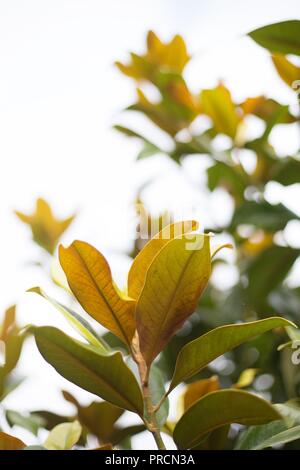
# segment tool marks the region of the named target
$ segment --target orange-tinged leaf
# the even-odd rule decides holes
[[[172,238],[178,237],[181,234],[188,233],[197,230],[199,224],[195,221],[185,221],[183,222],[176,222],[165,227],[150,240],[135,258],[130,269],[128,276],[128,292],[129,296],[135,299],[138,299],[144,285],[148,268],[155,257],[166,243],[167,244]]]
[[[22,449],[26,447],[26,444],[19,439],[11,435],[7,434],[3,432],[0,432],[0,450],[18,450]]]
[[[125,300],[117,293],[113,283],[110,267],[102,254],[92,246],[85,242],[79,241],[75,241],[67,248],[60,246],[59,252],[60,262],[68,280],[69,285],[74,295],[85,310],[96,320],[126,343],[130,344],[132,338],[135,330],[134,309],[135,311],[135,301],[131,299]]]
[[[188,384],[185,390],[183,397],[183,406],[185,412],[189,408],[199,399],[208,393],[216,391],[220,389],[220,385],[219,380],[217,376],[212,376],[211,378],[199,380],[190,384]]]
[[[31,215],[27,215],[17,211],[15,213],[23,222],[30,226],[32,232],[33,240],[51,254],[53,253],[61,236],[69,226],[74,218],[74,215],[64,220],[57,219],[53,214],[50,206],[44,199],[40,198],[36,202],[36,211]]]
[[[146,277],[144,286],[138,300],[136,318],[141,352],[148,367],[185,321],[195,310],[200,296],[207,284],[211,273],[210,236],[201,234],[192,234],[169,241],[159,252],[149,267]]]
[[[297,66],[288,60],[284,55],[279,54],[276,54],[272,55],[272,60],[277,71],[282,80],[289,86],[292,87],[294,81],[300,80],[300,67]]]

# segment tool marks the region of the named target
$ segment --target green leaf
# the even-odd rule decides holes
[[[75,421],[71,423],[63,423],[58,425],[54,428],[50,432],[44,444],[44,447],[49,450],[70,450],[78,441],[82,432],[82,428],[78,421]]]
[[[152,262],[147,272],[144,285],[137,303],[136,318],[140,347],[141,352],[148,367],[166,345],[178,329],[182,326],[184,322],[196,309],[199,297],[205,289],[209,279],[211,270],[210,235],[192,234],[176,238],[164,245]]]
[[[143,415],[143,402],[139,386],[133,374],[123,361],[121,353],[117,352],[107,355],[102,355],[89,346],[84,344],[69,337],[56,328],[50,327],[32,327],[38,348],[45,360],[51,364],[63,377],[90,392],[120,407],[137,413]]]
[[[92,345],[98,348],[101,352],[105,353],[108,352],[108,347],[88,322],[78,314],[69,308],[61,304],[61,303],[50,297],[39,287],[34,287],[28,290],[28,292],[36,293],[44,298],[50,302],[69,322],[75,329],[78,332]]]
[[[286,157],[278,162],[272,169],[270,176],[271,179],[278,182],[283,185],[286,186],[294,184],[299,183],[300,165],[300,160],[290,157]]]
[[[11,427],[15,425],[23,428],[26,429],[32,433],[36,436],[38,434],[38,430],[44,425],[44,421],[43,418],[37,415],[31,414],[27,416],[16,411],[12,410],[6,410],[6,418],[8,423]]]
[[[247,186],[247,181],[244,174],[239,167],[226,164],[222,162],[217,162],[212,166],[207,169],[208,188],[212,191],[221,186],[227,190],[236,198],[241,201],[244,197],[244,192]]]
[[[258,312],[263,314],[267,304],[267,297],[286,277],[300,253],[299,249],[295,249],[288,247],[274,245],[267,248],[250,261],[244,272],[248,278],[248,286],[246,290],[248,301]]]
[[[3,450],[18,450],[22,449],[26,447],[26,444],[19,439],[3,432],[0,432],[0,451]]]
[[[197,373],[215,359],[226,352],[255,337],[274,328],[288,326],[293,324],[284,318],[276,317],[272,317],[267,319],[241,324],[228,325],[217,328],[209,332],[184,346],[179,353],[177,359],[174,374],[168,392],[169,393],[181,382],[188,379]]]
[[[259,28],[247,34],[260,45],[265,48],[266,48],[272,52],[279,52],[285,54],[291,54],[300,55],[300,20],[293,20],[289,21],[286,21],[269,25]]]
[[[156,405],[160,400],[165,393],[165,389],[163,377],[161,372],[159,368],[154,364],[153,364],[151,368],[149,380],[149,385],[153,404]],[[163,403],[160,408],[156,414],[157,421],[160,427],[162,427],[166,421],[168,417],[169,411],[169,402],[168,397]]]
[[[241,432],[239,436],[235,446],[235,450],[256,450],[264,448],[264,442],[270,438],[275,437],[287,429],[287,427],[284,420],[278,420],[264,425],[258,426],[252,426],[245,430]]]
[[[232,423],[237,423],[247,425],[267,423],[281,418],[279,412],[266,401],[257,396],[244,391],[232,390],[228,389],[214,392],[206,395],[189,408],[176,425],[173,436],[176,444],[180,449],[190,449],[196,446],[212,431],[222,426]]]
[[[283,230],[288,222],[291,220],[299,219],[298,216],[281,204],[273,205],[265,201],[258,202],[252,201],[247,201],[235,210],[231,223],[231,228],[234,229],[243,224],[248,225],[253,225],[268,231],[274,231]]]

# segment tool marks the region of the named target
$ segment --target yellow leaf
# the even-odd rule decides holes
[[[214,126],[217,132],[227,135],[233,139],[235,138],[239,124],[241,120],[236,107],[232,100],[229,90],[222,84],[213,89],[202,90],[200,98],[202,112],[207,115],[212,119]]]
[[[67,248],[60,246],[59,252],[60,262],[68,280],[69,285],[74,295],[85,310],[96,320],[126,343],[130,344],[135,328],[134,312],[135,308],[135,301],[131,299],[126,300],[121,298],[114,287],[110,268],[106,260],[102,254],[92,246],[87,243],[80,241],[75,241]]]
[[[292,87],[293,82],[297,81],[295,80],[300,80],[300,67],[299,67],[295,65],[287,59],[284,55],[279,54],[276,54],[272,55],[272,60],[274,64],[279,75],[282,79],[288,86]]]
[[[198,229],[198,223],[195,221],[186,221],[182,222],[176,222],[165,227],[149,241],[136,257],[133,262],[128,275],[128,295],[136,300],[139,296],[144,285],[147,272],[149,266],[162,247],[172,239],[182,234],[191,232]]]
[[[237,382],[234,384],[234,388],[244,388],[249,387],[252,383],[255,377],[258,372],[258,369],[250,368],[249,369],[245,369],[240,375]]]
[[[220,386],[219,381],[217,376],[212,376],[211,378],[199,380],[190,384],[188,384],[185,390],[183,397],[183,406],[185,411],[199,399],[208,393],[219,390]]]
[[[0,450],[18,450],[22,449],[27,446],[19,439],[3,432],[0,432]]]
[[[49,434],[44,444],[44,447],[49,450],[70,450],[78,441],[80,437],[82,431],[82,427],[78,421],[75,421],[70,423],[68,422],[59,424],[52,429]]]
[[[64,220],[60,220],[54,217],[50,205],[43,199],[39,198],[36,202],[36,209],[34,213],[29,216],[18,211],[15,212],[19,219],[30,226],[32,232],[33,240],[51,254],[53,253],[61,236],[69,226],[74,218],[74,215]]]
[[[208,282],[211,272],[210,235],[197,234],[173,239],[162,248],[152,262],[147,273],[144,286],[138,300],[136,313],[137,329],[139,337],[140,349],[146,363],[149,366],[155,358],[185,321],[196,309],[198,300]]]

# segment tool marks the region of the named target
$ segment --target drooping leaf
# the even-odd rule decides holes
[[[291,220],[299,219],[298,216],[281,204],[272,205],[265,200],[260,202],[251,201],[247,201],[235,210],[231,223],[231,228],[234,229],[243,224],[248,225],[253,225],[264,230],[273,231],[283,230],[288,222]]]
[[[44,444],[44,447],[49,450],[70,450],[78,441],[82,432],[82,428],[78,421],[75,421],[71,423],[63,423],[58,425],[53,429],[50,432]]]
[[[128,276],[128,292],[129,296],[135,299],[138,299],[144,285],[148,269],[153,260],[162,248],[165,245],[172,239],[181,235],[197,230],[199,224],[195,221],[185,221],[183,222],[176,222],[165,227],[150,240],[135,258],[131,266]]]
[[[22,449],[26,447],[26,444],[19,439],[3,432],[0,432],[0,450],[18,450]]]
[[[36,202],[36,211],[31,215],[27,215],[17,211],[15,213],[23,222],[30,226],[34,241],[51,254],[53,253],[61,236],[69,226],[74,219],[74,215],[64,220],[60,220],[55,218],[49,205],[44,199],[39,198]]]
[[[300,20],[292,20],[290,21],[285,21],[265,26],[257,29],[249,33],[250,37],[255,40],[258,44],[272,52],[278,52],[284,54],[291,54],[300,55]]]
[[[50,302],[69,322],[88,342],[98,348],[104,353],[108,351],[108,347],[101,338],[87,321],[78,314],[69,308],[61,304],[61,303],[50,297],[39,287],[35,287],[28,290],[28,292],[32,292],[36,293],[44,298]]]
[[[133,374],[123,361],[121,353],[117,352],[107,355],[103,355],[86,345],[69,337],[56,328],[50,327],[32,327],[38,348],[45,360],[51,364],[63,377],[90,392],[120,407],[143,415],[143,405],[141,393],[139,386]]]
[[[181,449],[191,449],[198,445],[208,433],[222,426],[232,423],[237,423],[246,425],[257,424],[262,424],[277,420],[281,418],[279,412],[266,401],[257,396],[244,391],[232,390],[220,390],[206,395],[189,408],[176,425],[173,436],[176,444]]]
[[[220,389],[220,385],[219,381],[218,376],[213,376],[207,379],[202,379],[192,383],[188,384],[185,390],[183,397],[183,405],[184,411],[191,407],[194,403],[205,395],[211,392],[216,391]]]
[[[121,298],[114,287],[110,268],[104,256],[93,247],[87,243],[75,240],[69,248],[60,247],[60,261],[68,280],[71,289],[77,299],[84,309],[95,319],[105,327],[111,331],[123,341],[129,345],[135,330],[135,323],[134,316],[135,302],[131,299],[125,299]]]
[[[278,317],[272,317],[267,319],[241,324],[228,325],[219,327],[209,332],[184,346],[179,353],[176,363],[175,369],[168,393],[176,387],[179,383],[188,379],[197,373],[215,359],[226,352],[236,347],[246,341],[274,328],[292,325],[288,320]]]
[[[207,285],[210,275],[211,267],[209,235],[196,234],[190,237],[186,235],[169,241],[159,252],[148,269],[143,289],[138,300],[136,318],[140,344],[140,349],[147,365],[151,363],[189,316],[195,311],[199,297]]]
[[[215,128],[217,132],[227,135],[233,139],[235,138],[239,124],[241,119],[233,102],[229,91],[222,83],[215,88],[201,91],[200,101],[201,111],[212,119]]]

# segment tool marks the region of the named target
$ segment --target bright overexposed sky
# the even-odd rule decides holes
[[[151,135],[153,128],[138,116],[121,113],[122,109],[134,101],[135,95],[132,81],[120,74],[114,65],[114,60],[126,60],[128,51],[144,52],[146,31],[152,29],[165,40],[177,33],[183,34],[193,58],[186,70],[186,78],[193,90],[215,86],[219,79],[223,79],[237,100],[264,93],[292,106],[296,106],[296,95],[281,82],[274,71],[267,52],[243,35],[248,31],[271,22],[300,18],[299,0],[199,0],[153,0],[149,2],[136,0],[1,0],[0,5],[0,211],[1,236],[0,253],[1,311],[12,303],[18,302],[19,323],[54,324],[70,331],[58,314],[42,300],[24,292],[33,285],[42,285],[55,294],[46,274],[28,263],[38,259],[39,251],[31,242],[28,230],[14,216],[13,209],[31,212],[36,198],[42,196],[50,202],[57,214],[63,217],[77,211],[77,219],[64,237],[65,244],[77,238],[91,242],[106,254],[112,264],[114,275],[122,284],[130,259],[124,254],[131,248],[133,201],[139,187],[155,178],[145,191],[145,200],[153,210],[168,208],[189,211],[190,206],[196,206],[202,224],[223,223],[230,215],[231,202],[222,191],[209,199],[200,187],[206,176],[198,158],[187,159],[182,170],[162,155],[136,164],[135,159],[140,143],[120,135],[111,129],[114,123],[130,125]],[[19,367],[20,372],[33,376],[7,400],[7,405],[19,409],[49,408],[62,412],[71,409],[59,399],[59,388],[76,389],[56,374],[28,344]],[[300,139],[295,127],[288,135],[282,127],[271,136],[281,156],[297,151]],[[299,213],[299,188],[295,186],[285,190],[275,185],[269,189],[270,202],[282,201]],[[31,435],[17,428],[16,433],[30,443],[36,442]],[[87,404],[92,396],[77,389],[77,394]],[[135,438],[135,446],[143,448],[143,438]],[[289,236],[296,239],[294,230]],[[146,444],[154,447],[152,441]]]

